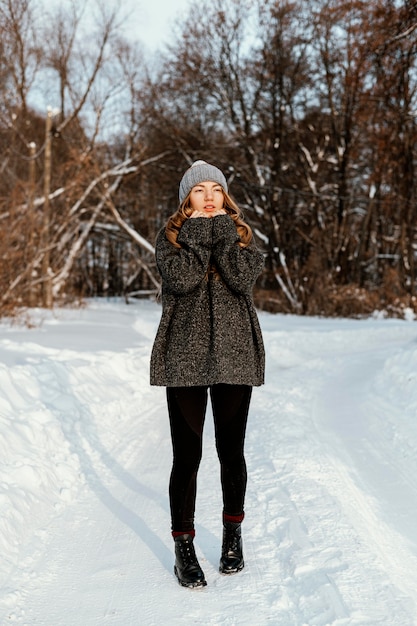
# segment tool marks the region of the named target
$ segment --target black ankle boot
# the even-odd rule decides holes
[[[176,558],[175,562],[174,571],[180,584],[185,587],[194,588],[206,586],[206,581],[202,570],[197,559],[193,543],[193,537],[189,534],[184,534],[175,538],[175,554]]]
[[[242,570],[244,566],[244,561],[242,551],[241,523],[225,522],[223,529],[223,536],[222,551],[219,569],[220,573],[227,574],[231,574],[236,573]]]

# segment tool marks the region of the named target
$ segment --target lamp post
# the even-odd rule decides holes
[[[28,248],[29,254],[34,255],[35,227],[34,197],[35,189],[35,165],[36,143],[31,141],[28,145],[29,151],[29,179],[28,200],[29,222],[29,243]],[[35,297],[34,288],[32,284],[32,274],[29,277],[29,306],[32,307],[35,305]],[[30,262],[31,266],[33,262],[33,256]]]
[[[51,276],[52,272],[50,266],[50,244],[49,240],[50,224],[50,198],[51,174],[52,132],[52,127],[53,113],[52,109],[48,107],[46,120],[45,135],[44,168],[44,194],[43,217],[42,242],[44,249],[44,253],[42,261],[42,284],[43,306],[46,308],[52,308],[53,301],[52,294],[52,280]]]

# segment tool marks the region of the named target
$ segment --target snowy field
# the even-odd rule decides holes
[[[173,543],[171,538],[167,492],[171,453],[164,389],[148,386],[148,360],[161,309],[153,302],[90,302],[86,308],[32,312],[33,329],[0,323],[0,625],[55,626],[266,626],[417,626],[417,322],[394,320],[331,320],[260,314],[267,352],[267,384],[254,392],[246,445],[249,478],[244,527],[245,570],[232,577],[221,576],[217,572],[221,541],[221,503],[218,464],[214,448],[211,414],[207,419],[197,504],[196,547],[209,586],[196,592],[180,587],[173,575]]]

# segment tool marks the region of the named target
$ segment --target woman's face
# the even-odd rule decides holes
[[[208,214],[215,213],[223,208],[224,200],[223,189],[219,184],[209,181],[204,181],[193,187],[190,193],[190,205],[193,210]]]

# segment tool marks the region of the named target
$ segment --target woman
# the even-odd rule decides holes
[[[176,556],[174,570],[180,584],[186,587],[206,586],[205,577],[196,557],[193,542],[195,534],[194,519],[197,474],[202,454],[202,436],[208,396],[210,392],[215,428],[216,446],[220,463],[223,500],[223,542],[219,569],[222,574],[234,574],[244,567],[241,536],[247,475],[244,454],[244,440],[252,387],[264,384],[264,351],[262,337],[252,298],[252,288],[263,267],[263,257],[256,247],[250,227],[243,221],[240,210],[228,194],[228,186],[223,173],[216,167],[203,161],[196,161],[184,174],[179,187],[179,208],[158,235],[156,243],[156,261],[162,280],[162,315],[151,355],[151,384],[166,386],[173,452],[173,463],[169,488],[172,528]]]

